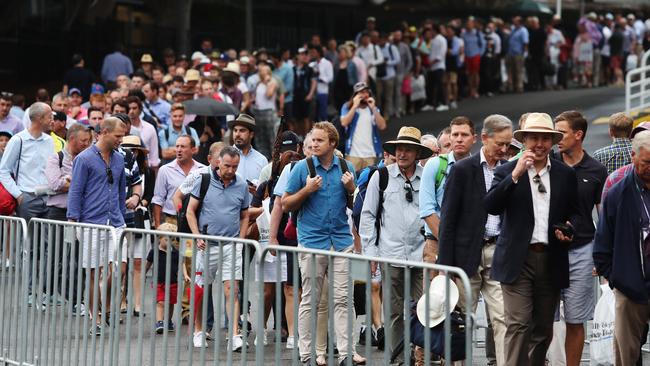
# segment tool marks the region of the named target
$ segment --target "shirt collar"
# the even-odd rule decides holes
[[[315,168],[322,165],[320,161],[316,156],[312,155],[312,157],[311,157],[314,162],[314,166]],[[339,164],[339,159],[335,154],[333,157],[332,163],[332,167],[334,166],[338,166]]]
[[[387,167],[389,175],[393,177],[393,178],[397,178],[398,176],[402,176],[406,181],[407,179],[407,178],[402,172],[396,162]],[[408,180],[412,182],[416,180],[416,178],[420,179],[422,174],[423,169],[421,165],[416,163],[415,166],[415,171],[413,175]]]
[[[622,144],[626,145],[631,143],[630,139],[626,137],[615,137],[612,145],[622,145]]]
[[[546,173],[549,173],[551,169],[551,158],[549,154],[547,157],[547,162],[545,168],[544,167]],[[528,168],[528,170],[534,174],[532,175],[536,175],[538,174],[535,169],[534,165]]]

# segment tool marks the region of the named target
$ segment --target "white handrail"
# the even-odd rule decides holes
[[[640,111],[645,108],[650,106],[650,88],[648,88],[650,69],[648,62],[650,59],[650,50],[645,52],[638,67],[630,71],[626,74],[625,89],[625,98],[626,114],[630,115],[632,113],[636,111]]]

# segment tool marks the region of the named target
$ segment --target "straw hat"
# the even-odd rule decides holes
[[[553,138],[553,144],[557,144],[563,137],[562,133],[554,129],[553,121],[549,115],[545,113],[529,113],[526,119],[525,127],[523,129],[515,131],[513,135],[519,141],[523,142],[523,138],[526,133],[544,133],[551,134]]]
[[[200,74],[198,70],[192,69],[188,69],[186,72],[185,77],[185,81],[188,82],[195,81],[199,81],[200,79]]]
[[[153,59],[151,55],[151,54],[146,53],[141,56],[141,58],[140,62],[143,63],[153,63]]]
[[[417,159],[425,159],[430,157],[433,155],[433,151],[431,149],[420,143],[421,139],[421,134],[420,130],[414,127],[405,126],[400,128],[398,135],[396,140],[389,141],[383,144],[383,149],[392,155],[395,155],[396,145],[411,145],[416,146],[419,150],[418,154]]]
[[[143,151],[144,155],[148,153],[148,149],[144,146],[140,138],[140,137],[133,135],[127,135],[129,136],[124,136],[122,141],[121,148],[135,149]]]
[[[239,76],[240,74],[240,69],[239,65],[235,62],[229,62],[226,67],[221,71],[226,72],[231,72]]]
[[[416,311],[418,319],[423,326],[434,327],[444,321],[447,315],[445,312],[446,298],[446,276],[436,276],[430,284],[428,291],[428,295],[424,294],[418,301]],[[449,314],[453,311],[459,299],[459,289],[451,278],[449,281]],[[428,296],[429,309],[427,314],[426,301],[426,297]],[[428,314],[428,325],[427,322],[427,316]]]

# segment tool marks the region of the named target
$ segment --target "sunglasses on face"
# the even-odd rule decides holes
[[[538,174],[533,177],[533,182],[537,184],[538,184],[538,192],[541,193],[547,193],[546,187],[544,185],[542,181],[540,176]]]

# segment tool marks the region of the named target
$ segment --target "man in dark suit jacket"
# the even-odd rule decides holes
[[[481,136],[483,146],[478,154],[456,163],[447,179],[447,188],[442,202],[439,231],[440,237],[438,263],[462,268],[469,276],[472,295],[470,305],[475,311],[479,293],[483,294],[494,332],[494,341],[497,365],[504,365],[504,343],[506,328],[504,317],[503,298],[500,283],[489,278],[495,244],[500,232],[501,217],[488,214],[483,204],[483,200],[492,183],[495,169],[505,162],[504,158],[512,139],[512,123],[507,117],[500,115],[490,115],[484,121]],[[463,312],[466,308],[467,301],[461,280],[456,280],[457,284],[461,290],[458,305]]]
[[[553,325],[555,310],[559,300],[560,289],[569,287],[568,266],[568,245],[572,240],[571,226],[579,220],[577,197],[577,179],[574,171],[558,160],[550,159],[549,154],[553,145],[562,140],[562,134],[554,130],[553,122],[547,113],[532,113],[527,118],[525,128],[514,132],[514,137],[523,142],[526,150],[518,160],[507,163],[496,169],[492,187],[484,199],[485,206],[489,214],[502,216],[501,232],[497,241],[493,259],[491,277],[502,283],[506,326],[505,342],[506,366],[544,365]],[[565,232],[554,228],[558,223],[566,226]]]

